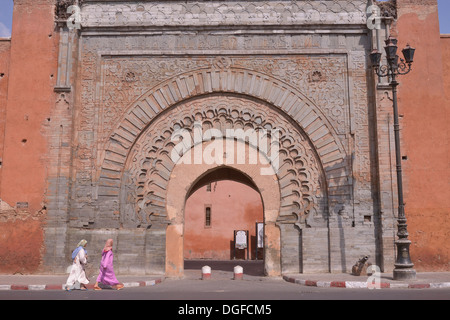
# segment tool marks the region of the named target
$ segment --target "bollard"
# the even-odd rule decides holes
[[[243,278],[243,268],[240,266],[235,266],[234,269],[234,280],[242,280]]]
[[[211,279],[211,268],[209,266],[205,266],[203,267],[202,268],[202,280],[206,280]]]

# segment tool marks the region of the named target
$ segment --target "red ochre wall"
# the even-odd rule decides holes
[[[42,126],[48,118],[55,101],[53,89],[56,79],[58,38],[54,33],[54,8],[53,1],[45,0],[14,0],[13,22],[10,51],[6,111],[3,96],[3,84],[0,89],[2,107],[0,108],[4,121],[0,126],[4,131],[4,138],[0,143],[2,160],[0,186],[1,211],[0,218],[0,273],[29,273],[37,271],[40,265],[43,246],[43,225],[45,217],[46,170],[45,157],[48,153],[48,146],[42,131]]]
[[[445,34],[447,35],[441,35],[441,39],[442,57],[443,65],[444,87],[446,100],[445,107],[446,105],[447,115],[449,111],[450,95],[450,34]]]
[[[398,78],[401,84],[399,88],[399,113],[404,116],[401,119],[402,155],[408,158],[403,161],[405,198],[409,237],[412,242],[411,249],[411,257],[417,271],[431,271],[450,270],[450,163],[449,152],[450,134],[449,102],[444,91],[449,88],[449,39],[441,39],[437,6],[436,0],[396,0],[399,6],[397,27],[400,51],[408,43],[417,49],[412,73]]]
[[[5,120],[6,112],[6,108],[8,88],[9,70],[10,46],[11,43],[9,38],[0,38],[0,185],[1,183],[2,172],[3,158],[3,148],[5,128],[6,121]]]
[[[211,192],[208,192],[206,186],[200,188],[191,195],[186,202],[185,210],[184,255],[185,259],[205,259],[228,260],[233,258],[233,252],[234,230],[248,230],[250,247],[249,258],[254,260],[255,256],[256,234],[255,226],[256,222],[263,222],[263,208],[260,195],[259,193],[247,185],[237,182],[225,180],[211,183]],[[205,227],[205,210],[206,206],[211,206],[211,227]],[[247,257],[247,250],[236,250],[236,258],[242,259]],[[261,257],[260,252],[257,257]]]

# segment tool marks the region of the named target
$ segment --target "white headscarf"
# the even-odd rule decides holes
[[[77,247],[72,253],[72,260],[75,259],[75,258],[80,250],[83,249],[87,255],[87,253],[86,249],[84,249],[84,248],[87,243],[87,241],[83,239],[84,240],[82,240],[78,243]]]

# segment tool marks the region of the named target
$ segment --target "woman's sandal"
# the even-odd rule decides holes
[[[123,284],[119,284],[115,286],[114,285],[114,289],[118,290],[122,290],[124,287],[124,285]]]

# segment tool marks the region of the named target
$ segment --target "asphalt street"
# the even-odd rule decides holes
[[[112,312],[124,310],[129,317],[132,313],[140,316],[144,313],[150,317],[155,316],[160,317],[162,310],[165,317],[179,319],[185,318],[196,319],[208,318],[219,319],[242,317],[247,318],[279,319],[285,316],[291,316],[295,310],[312,310],[322,318],[326,315],[333,316],[343,313],[357,317],[362,307],[369,307],[371,314],[385,313],[393,309],[382,306],[381,303],[395,303],[400,300],[402,314],[413,313],[419,306],[416,302],[430,300],[450,301],[450,288],[404,289],[398,288],[380,289],[325,287],[305,286],[290,282],[282,278],[274,278],[264,277],[261,262],[240,262],[246,272],[242,280],[233,280],[233,268],[237,261],[221,262],[208,261],[214,272],[212,279],[202,280],[201,267],[206,263],[202,261],[190,261],[185,264],[185,277],[181,279],[167,278],[152,286],[126,287],[122,290],[83,291],[75,290],[69,292],[62,290],[0,290],[0,301],[5,308],[13,310],[23,318],[36,315],[37,308],[49,315],[63,315],[57,310],[74,311],[73,307],[65,308],[63,304],[70,303],[81,307],[84,315],[92,315],[107,312]],[[26,303],[33,302],[37,302],[37,307],[28,308]],[[440,305],[433,305],[433,311],[436,315]],[[113,308],[104,308],[105,303]],[[406,300],[413,303],[405,304]],[[448,280],[446,273],[444,280]]]
[[[119,312],[128,316],[147,314],[151,317],[155,315],[159,317],[163,314],[167,319],[221,319],[241,317],[247,319],[280,319],[286,316],[291,316],[297,310],[315,310],[314,314],[324,317],[343,313],[356,315],[364,310],[371,310],[371,314],[391,312],[395,309],[382,305],[386,302],[394,305],[398,300],[402,307],[402,315],[412,317],[419,306],[416,302],[428,300],[442,300],[445,304],[433,305],[433,313],[444,312],[446,305],[445,301],[450,299],[450,288],[432,289],[352,289],[313,287],[307,287],[288,282],[280,278],[259,278],[253,277],[248,280],[234,280],[230,279],[204,280],[194,277],[181,280],[167,279],[153,286],[125,288],[121,290],[83,291],[46,290],[38,291],[27,290],[7,291],[0,291],[0,302],[6,308],[20,314],[22,319],[37,315],[35,307],[28,308],[27,303],[38,301],[36,307],[52,316],[62,314],[58,310],[72,311],[80,307],[84,315],[90,315]],[[65,303],[71,303],[70,308],[64,307]]]
[[[230,279],[210,280],[204,280],[198,279],[167,279],[158,285],[146,287],[126,288],[119,291],[108,290],[98,291],[74,291],[68,292],[61,290],[29,291],[0,291],[0,300],[145,300],[150,301],[167,300],[192,301],[219,300],[224,301],[277,300],[450,300],[450,288],[432,289],[352,289],[330,288],[306,287],[287,282],[282,279],[268,279],[234,280]]]

